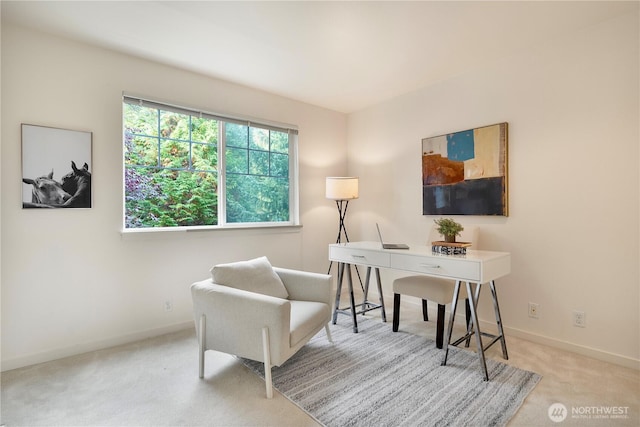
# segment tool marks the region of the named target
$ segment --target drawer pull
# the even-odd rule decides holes
[[[359,255],[352,255],[351,254],[352,258],[358,259],[362,259],[365,260],[366,258],[365,256]]]
[[[435,269],[441,268],[440,267],[440,266],[436,264],[425,264],[423,263],[419,265],[426,268]]]

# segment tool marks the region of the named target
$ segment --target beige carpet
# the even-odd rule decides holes
[[[271,401],[265,398],[264,382],[234,357],[208,351],[205,378],[200,380],[197,374],[197,343],[192,329],[127,345],[6,372],[2,374],[1,424],[8,426],[285,426],[316,426],[316,422],[278,392]],[[506,363],[541,374],[542,379],[510,422],[510,426],[572,425],[589,426],[638,426],[640,422],[640,376],[638,371],[620,367],[507,336],[510,359]],[[568,408],[613,406],[628,408],[626,419],[580,419],[568,417],[563,423],[552,423],[547,414],[550,404],[561,402]],[[403,308],[400,330],[435,337],[435,322],[421,323],[419,311]],[[489,358],[502,361],[499,346],[493,346],[488,353]],[[340,317],[338,322],[347,322],[347,317]],[[375,313],[372,318],[379,322]]]

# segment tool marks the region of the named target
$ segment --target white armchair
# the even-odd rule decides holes
[[[272,267],[265,257],[253,260],[215,266],[211,271],[213,278],[194,283],[191,287],[197,336],[199,343],[199,377],[204,377],[204,354],[208,349],[235,355],[264,363],[267,398],[272,398],[271,366],[279,366],[292,356],[324,327],[330,342],[331,338],[328,322],[331,318],[331,276],[327,275]]]

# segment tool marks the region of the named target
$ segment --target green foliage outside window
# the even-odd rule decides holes
[[[125,185],[125,228],[218,225],[218,194],[218,145],[225,144],[226,182],[226,223],[279,222],[289,221],[289,138],[286,132],[271,130],[138,105],[124,102],[123,106]]]

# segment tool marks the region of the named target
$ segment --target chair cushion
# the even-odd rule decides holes
[[[450,304],[452,300],[455,283],[456,282],[450,279],[437,278],[419,275],[405,277],[394,280],[393,285],[393,289],[394,293],[412,296],[427,300],[433,301],[439,304],[444,305]],[[465,287],[461,283],[461,290],[459,296],[461,299],[466,297]]]
[[[267,257],[261,257],[250,260],[216,265],[210,270],[212,274],[212,278],[215,283],[238,289],[286,299],[289,295],[281,279],[273,269]]]
[[[330,309],[328,305],[323,303],[306,301],[293,301],[292,299],[291,304],[290,331],[290,347],[294,346],[309,334],[317,330],[326,323],[330,314]]]

